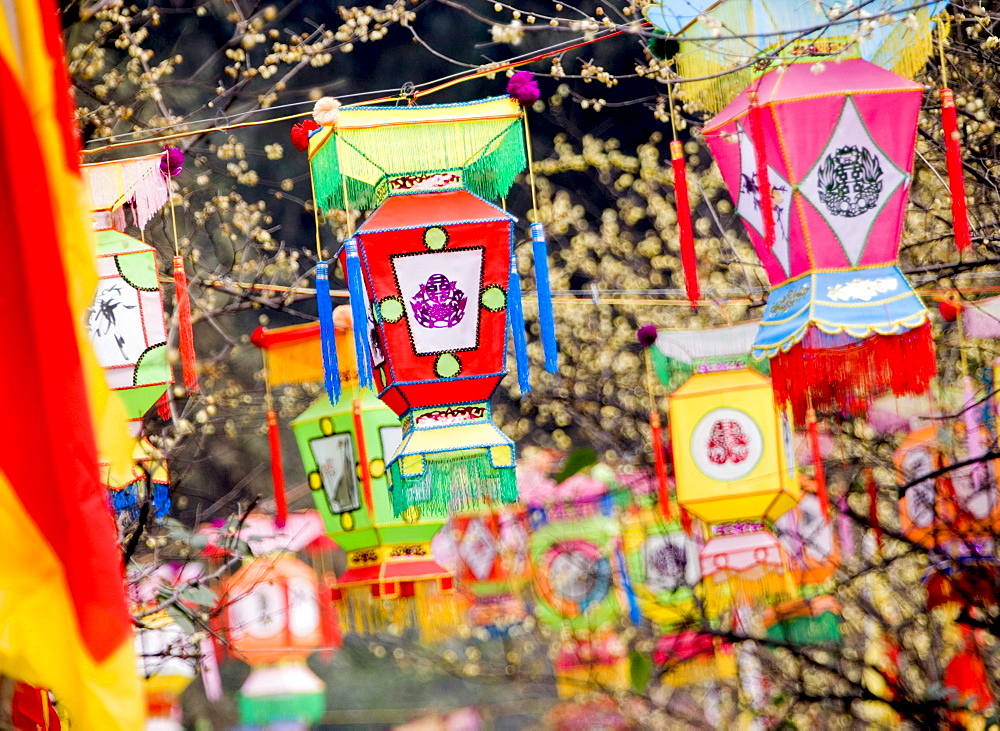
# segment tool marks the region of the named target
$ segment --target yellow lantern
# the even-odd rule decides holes
[[[707,524],[758,519],[775,520],[797,503],[800,493],[794,456],[790,413],[776,408],[770,380],[750,368],[713,372],[696,372],[670,396],[669,416],[678,503]]]

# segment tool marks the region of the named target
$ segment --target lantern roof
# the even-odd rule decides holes
[[[104,256],[151,251],[155,251],[154,248],[135,238],[112,229],[95,231],[98,256]]]
[[[466,190],[418,193],[391,196],[358,228],[358,234],[382,232],[463,223],[477,223],[508,220],[513,221],[514,217],[503,210]]]
[[[324,209],[373,208],[387,195],[391,180],[401,176],[451,174],[458,176],[469,190],[486,198],[497,199],[505,195],[527,162],[521,121],[523,113],[517,101],[508,95],[465,103],[403,107],[367,106],[341,108],[336,127],[323,127],[310,138],[309,151],[317,199]]]

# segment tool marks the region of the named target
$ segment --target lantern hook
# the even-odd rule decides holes
[[[416,97],[416,88],[412,81],[408,81],[404,83],[399,92],[398,99],[407,101],[407,106],[414,106]]]

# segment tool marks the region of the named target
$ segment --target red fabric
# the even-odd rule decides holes
[[[838,348],[810,349],[799,343],[785,353],[780,353],[771,359],[771,372],[777,403],[791,402],[797,423],[803,423],[810,404],[819,412],[842,411],[859,412],[865,409],[870,400],[888,390],[897,395],[923,393],[937,371],[930,324],[926,324],[897,335],[874,335],[857,343]]]
[[[666,451],[664,446],[661,421],[659,412],[650,412],[649,417],[657,481],[658,497],[660,507],[665,519],[669,520],[671,513],[669,487],[666,464]]]
[[[675,140],[670,143],[671,159],[674,176],[675,202],[678,223],[680,254],[685,281],[686,296],[693,310],[697,308],[700,297],[696,253],[694,248],[693,231],[687,185],[685,160],[682,143]]]
[[[194,345],[191,309],[183,258],[176,255],[173,260],[174,272],[175,294],[178,322],[179,347],[181,358],[183,378],[185,389],[189,392],[197,392],[199,387],[196,369],[196,357]]]
[[[957,691],[956,701],[962,705],[966,705],[974,711],[983,712],[993,704],[993,695],[990,689],[984,664],[978,651],[972,630],[963,629],[964,639],[963,649],[951,661],[944,671],[944,685]]]
[[[807,416],[808,426],[808,435],[814,470],[814,479],[816,491],[823,517],[827,524],[830,525],[829,499],[825,476],[825,470],[819,436],[819,429],[814,410],[810,409]]]
[[[749,97],[750,105],[748,119],[756,163],[757,183],[766,245],[770,250],[774,247],[776,239],[772,199],[765,147],[762,112],[758,102],[756,91],[751,91]]]
[[[942,106],[942,125],[949,185],[952,202],[953,225],[956,248],[960,251],[967,251],[971,246],[971,238],[966,203],[962,160],[957,123],[957,115],[952,90],[947,88],[940,91]]]
[[[283,471],[280,437],[276,413],[273,409],[268,409],[267,418],[271,465],[272,480],[273,484],[276,510],[276,517],[275,522],[278,527],[283,527],[287,519],[287,504]]]
[[[48,692],[19,681],[16,685],[12,705],[12,721],[14,728],[20,731],[58,731],[62,728],[56,710],[50,699]]]
[[[0,308],[9,314],[3,325],[4,341],[9,344],[7,357],[0,359],[0,396],[4,417],[0,422],[0,468],[29,517],[61,563],[83,642],[96,661],[101,662],[131,637],[116,535],[99,477],[95,442],[75,327],[76,317],[67,298],[67,273],[63,270],[57,224],[61,214],[53,209],[40,141],[30,123],[31,115],[18,83],[7,64],[0,63],[0,211],[5,222],[4,266],[0,268]],[[46,489],[38,489],[39,466],[44,466]],[[51,42],[58,46],[58,34]]]

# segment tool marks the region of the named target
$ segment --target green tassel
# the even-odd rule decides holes
[[[486,450],[468,450],[425,455],[426,465],[424,474],[414,477],[402,477],[398,459],[389,465],[391,491],[394,513],[397,517],[412,506],[417,506],[423,516],[444,516],[454,513],[474,510],[490,505],[517,501],[516,471],[513,467],[493,468]]]
[[[241,723],[252,725],[266,725],[276,721],[293,720],[311,724],[319,721],[325,714],[325,693],[296,693],[290,694],[270,696],[248,697],[238,694],[238,703]]]

